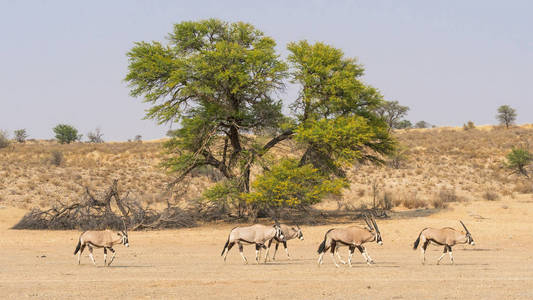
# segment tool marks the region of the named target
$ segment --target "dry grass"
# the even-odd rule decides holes
[[[507,130],[491,126],[478,126],[474,129],[446,128],[399,130],[395,134],[400,143],[407,149],[398,168],[387,165],[380,167],[364,164],[358,165],[348,172],[351,188],[346,190],[342,199],[329,199],[334,204],[328,206],[328,200],[320,206],[326,209],[372,207],[375,194],[372,189],[372,182],[380,182],[377,194],[378,205],[410,208],[443,207],[450,202],[486,199],[488,190],[500,197],[513,197],[513,193],[533,193],[533,183],[512,175],[502,166],[505,156],[514,145],[526,142],[533,146],[533,125],[525,125]],[[147,202],[164,204],[168,199],[161,193],[172,178],[157,166],[163,158],[161,140],[150,142],[113,142],[101,144],[76,143],[62,146],[50,141],[29,141],[24,144],[15,144],[0,150],[0,205],[27,208],[34,206],[48,207],[57,201],[68,202],[83,195],[83,186],[87,186],[93,190],[99,190],[109,185],[113,178],[119,179],[121,190],[128,191]],[[194,175],[184,197],[188,199],[195,199],[201,196],[202,192],[217,180],[216,176],[205,170],[198,170]],[[274,149],[272,157],[280,153],[288,153],[302,150],[289,143],[283,143]],[[50,162],[54,152],[59,152],[63,155],[58,167]]]

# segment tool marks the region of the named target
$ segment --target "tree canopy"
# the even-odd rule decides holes
[[[320,174],[304,195],[317,195],[321,199],[322,193],[313,193],[312,189],[324,190],[334,177],[344,180],[344,169],[356,162],[365,160],[381,162],[382,156],[391,152],[395,144],[388,131],[388,124],[374,112],[384,101],[378,90],[362,82],[363,68],[354,58],[346,58],[341,50],[322,43],[296,42],[288,44],[290,55],[285,61],[275,51],[276,42],[248,23],[228,23],[214,19],[195,22],[183,22],[175,25],[165,45],[159,42],[137,42],[128,53],[129,71],[125,79],[131,87],[131,94],[152,104],[145,117],[163,123],[179,123],[179,128],[171,132],[172,138],[164,145],[170,156],[162,165],[170,171],[175,172],[177,183],[194,169],[207,165],[219,171],[227,180],[206,193],[210,198],[229,199],[241,207],[255,207],[265,199],[247,195],[252,191],[250,180],[253,167],[258,166],[257,183],[254,188],[266,193],[265,187],[275,188],[281,182],[272,179],[271,174],[291,169],[298,174]],[[300,145],[301,153],[292,153],[299,157],[296,161],[275,163],[279,159],[267,153],[281,142],[290,139]],[[289,80],[301,87],[298,97],[292,101],[290,115],[283,115],[281,93]],[[301,203],[314,203],[305,196]],[[291,204],[298,201],[284,201]]]
[[[55,135],[55,136],[59,143],[64,144],[68,144],[75,141],[79,138],[78,135],[78,130],[72,126],[70,125],[64,124],[60,124],[53,128]]]
[[[498,108],[497,120],[498,119],[500,123],[501,124],[506,126],[506,128],[507,128],[515,122],[517,114],[516,115],[516,110],[511,107],[508,105],[503,105]]]

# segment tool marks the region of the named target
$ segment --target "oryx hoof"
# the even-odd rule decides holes
[[[344,261],[340,261],[341,264],[346,265],[346,262]]]

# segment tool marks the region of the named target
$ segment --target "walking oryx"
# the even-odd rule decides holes
[[[298,225],[294,226],[289,226],[284,224],[280,224],[280,227],[282,232],[285,239],[286,240],[281,240],[277,238],[274,238],[269,241],[265,258],[265,263],[269,258],[269,252],[272,242],[274,241],[276,245],[275,246],[275,250],[273,255],[272,260],[275,260],[275,256],[277,252],[278,248],[280,242],[283,243],[286,254],[289,259],[290,259],[290,257],[287,246],[287,241],[291,239],[298,238],[301,240],[305,240],[304,239],[302,231]]]
[[[93,255],[93,247],[100,248],[104,248],[104,266],[109,266],[113,262],[116,253],[112,246],[116,244],[122,244],[129,248],[127,229],[123,220],[124,227],[124,231],[113,231],[109,230],[99,231],[86,231],[81,234],[79,238],[79,241],[74,252],[74,256],[78,252],[78,264],[80,264],[80,259],[81,255],[87,245],[89,251],[89,255],[94,265],[96,265]],[[106,264],[107,256],[107,249],[109,249],[113,254],[109,264]]]
[[[328,230],[325,235],[324,240],[319,246],[318,251],[319,256],[318,261],[319,267],[323,262],[323,255],[329,248],[331,251],[332,259],[336,267],[340,267],[335,260],[334,253],[340,258],[338,251],[339,246],[349,246],[349,254],[348,263],[351,268],[351,258],[356,247],[365,259],[368,264],[374,263],[372,259],[368,254],[363,244],[369,242],[376,241],[379,245],[383,244],[380,232],[373,216],[370,221],[365,217],[368,228],[364,228],[357,226],[352,226],[345,228],[336,228]]]
[[[246,227],[236,227],[232,229],[225,244],[224,248],[221,254],[223,256],[225,262],[228,253],[233,246],[237,243],[239,247],[240,254],[245,264],[247,263],[247,260],[243,253],[243,244],[255,244],[256,250],[256,262],[259,263],[260,255],[259,253],[261,248],[266,248],[265,243],[275,238],[279,239],[280,241],[284,241],[285,239],[279,224],[276,221],[276,224],[272,226],[268,226],[257,224]]]
[[[439,245],[444,246],[444,250],[442,255],[438,258],[437,266],[448,251],[448,253],[452,264],[454,263],[452,252],[452,246],[459,244],[467,244],[475,245],[474,241],[471,234],[462,221],[459,221],[467,233],[460,231],[450,227],[446,227],[441,229],[430,228],[426,228],[421,231],[413,246],[413,249],[416,250],[420,242],[421,244],[422,260],[422,264],[425,264],[425,253],[426,249],[430,242]]]

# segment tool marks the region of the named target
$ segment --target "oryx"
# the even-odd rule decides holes
[[[257,224],[246,227],[236,227],[232,229],[224,246],[221,256],[224,256],[224,261],[226,261],[227,254],[233,246],[237,243],[239,247],[240,254],[245,264],[247,263],[247,260],[243,253],[243,244],[255,244],[256,250],[256,262],[259,263],[259,252],[261,248],[266,248],[265,243],[277,237],[280,241],[284,241],[284,236],[279,225],[276,221],[276,224],[272,226],[268,226]]]
[[[452,252],[452,246],[459,244],[466,244],[475,245],[474,241],[471,234],[462,221],[459,221],[467,233],[460,231],[450,227],[447,227],[439,229],[431,228],[426,228],[421,231],[413,246],[413,249],[416,250],[420,242],[421,244],[422,260],[422,264],[425,264],[425,251],[429,243],[444,246],[444,250],[442,255],[438,258],[437,265],[438,265],[447,252],[448,253],[452,264],[454,263]]]
[[[265,257],[265,263],[269,258],[269,252],[272,242],[275,242],[275,250],[273,255],[272,260],[275,260],[275,256],[279,247],[279,243],[283,243],[286,254],[289,260],[290,257],[287,246],[287,241],[291,239],[297,238],[301,240],[304,240],[303,234],[301,229],[298,225],[294,226],[284,225],[286,224],[279,224],[284,237],[284,241],[277,238],[274,238],[270,240],[267,247],[267,251]]]
[[[104,266],[109,266],[113,261],[115,257],[116,252],[112,247],[117,244],[122,244],[129,248],[127,229],[123,220],[124,227],[124,231],[113,231],[109,230],[99,231],[85,231],[80,235],[78,243],[74,252],[74,256],[78,252],[78,264],[80,264],[80,259],[81,255],[87,245],[89,251],[89,255],[94,265],[97,266],[93,254],[93,247],[100,248],[104,248]],[[113,255],[108,265],[107,263],[107,248],[113,253]]]
[[[336,228],[328,230],[325,235],[324,240],[320,245],[318,249],[319,258],[317,262],[319,266],[323,263],[323,255],[329,248],[331,251],[332,259],[336,267],[339,267],[335,259],[334,254],[336,254],[340,261],[340,257],[338,253],[338,246],[349,246],[349,254],[348,263],[351,268],[351,258],[356,247],[365,259],[368,265],[374,263],[372,259],[368,254],[363,244],[369,242],[376,241],[379,245],[383,244],[379,229],[373,217],[369,220],[365,215],[365,220],[369,228],[364,228],[357,226],[352,226],[345,228]]]

